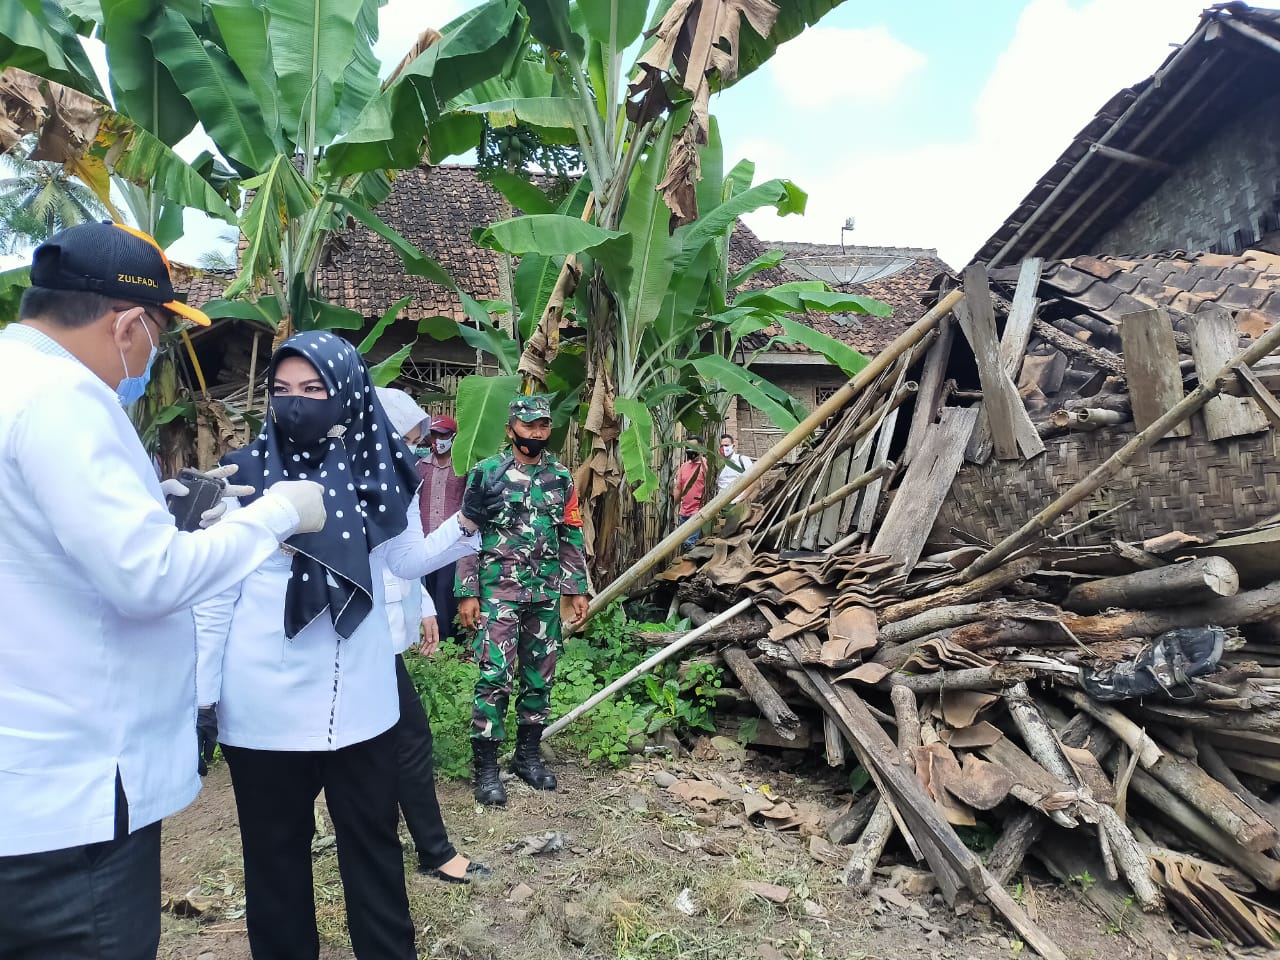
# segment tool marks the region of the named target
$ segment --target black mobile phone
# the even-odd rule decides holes
[[[188,532],[199,529],[202,515],[225,496],[225,485],[221,480],[212,479],[197,471],[190,468],[184,468],[179,473],[177,479],[188,488],[189,493],[185,496],[167,498],[167,506],[173,516],[179,529]]]

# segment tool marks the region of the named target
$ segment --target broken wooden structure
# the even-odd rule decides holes
[[[1153,914],[1168,908],[1193,932],[1226,943],[1272,947],[1280,936],[1280,515],[1275,449],[1280,328],[1212,303],[1193,315],[1131,297],[1114,322],[1082,310],[1048,283],[1065,267],[1032,260],[991,280],[981,266],[966,269],[960,299],[939,290],[948,307],[851,392],[803,457],[760,478],[756,501],[662,572],[695,625],[748,598],[749,608],[704,636],[726,667],[725,710],[758,714],[757,741],[777,745],[821,743],[833,767],[854,755],[872,784],[832,826],[831,842],[848,845],[847,882],[864,887],[896,830],[909,856],[926,861],[949,901],[967,892],[984,897],[1045,957],[1058,954],[1003,890],[1029,854],[1061,878],[1086,871],[1101,880],[1094,904],[1113,913],[1128,901]],[[1086,694],[1084,681],[1148,669],[1172,648],[1158,639],[1171,629],[1220,630],[1221,649],[1173,674],[1142,694],[1103,702]],[[953,829],[981,821],[997,827],[1000,836],[985,866],[964,848]],[[1080,257],[1069,269],[1098,277],[1112,268]]]

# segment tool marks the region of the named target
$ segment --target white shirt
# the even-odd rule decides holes
[[[370,553],[374,607],[348,639],[338,637],[327,610],[291,639],[284,637],[284,603],[293,558],[277,550],[235,588],[195,608],[200,652],[198,680],[200,704],[217,703],[220,742],[233,746],[280,751],[328,751],[363,742],[389,729],[399,717],[392,636],[384,609],[386,571],[399,578],[417,578],[478,550],[479,536],[466,537],[455,516],[424,538],[416,496],[406,512],[406,530]]]
[[[260,506],[197,533],[179,532],[166,508],[154,470],[113,390],[53,341],[31,327],[15,323],[0,333],[0,856],[49,851],[113,838],[117,769],[127,798],[131,832],[183,808],[198,792],[195,726],[195,639],[190,608],[194,602],[227,588],[273,553],[299,522],[295,511],[276,497],[261,498]]]
[[[722,492],[739,479],[753,464],[753,460],[741,454],[735,453],[726,457],[726,464],[719,473],[717,479],[717,492]],[[742,501],[742,494],[733,501],[736,503]]]
[[[420,624],[423,618],[436,616],[436,609],[433,601],[420,580],[401,579],[386,569],[383,582],[385,606],[394,654],[401,654],[419,641],[420,633]]]

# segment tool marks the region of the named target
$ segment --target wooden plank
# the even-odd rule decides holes
[[[910,463],[923,441],[926,427],[935,422],[940,411],[943,383],[954,337],[954,322],[949,315],[939,322],[937,339],[927,354],[921,374],[905,450],[901,458],[904,466]]]
[[[1272,392],[1262,383],[1254,372],[1244,365],[1237,365],[1233,369],[1244,390],[1258,405],[1273,428],[1280,428],[1280,403]]]
[[[1179,359],[1171,322],[1167,313],[1161,310],[1149,309],[1124,315],[1121,319],[1120,330],[1134,421],[1138,430],[1144,429],[1180,401],[1183,396],[1182,377],[1179,368]],[[1165,436],[1187,436],[1192,432],[1190,423],[1184,421]]]
[[[983,403],[979,402],[973,407],[977,412],[976,426],[964,451],[964,459],[968,462],[980,465],[985,464],[991,457],[993,450],[993,444],[989,420]]]
[[[1239,336],[1231,315],[1221,307],[1211,307],[1203,310],[1190,320],[1191,345],[1197,374],[1202,384],[1213,378],[1224,365],[1230,364],[1238,349]],[[1211,440],[1218,440],[1260,432],[1268,428],[1268,420],[1252,399],[1219,396],[1207,401],[1203,413],[1207,434]]]
[[[907,471],[871,548],[872,553],[892,557],[903,563],[903,574],[909,574],[917,562],[942,504],[947,496],[963,461],[963,451],[976,422],[977,410],[970,408],[948,408],[943,411],[939,424],[931,425],[920,453]]]
[[[1042,258],[1029,258],[1022,263],[1012,304],[1009,312],[1000,346],[1000,359],[1005,370],[1016,382],[1028,347],[1032,324],[1039,302],[1035,295],[1039,284],[1043,263]]]
[[[983,405],[989,422],[995,456],[1002,460],[1016,459],[1020,456],[1011,412],[1003,396],[1001,381],[1004,377],[1001,361],[988,280],[985,268],[975,263],[964,271],[965,309],[956,311],[959,322],[975,356],[984,400]]]
[[[1011,378],[1002,364],[986,271],[983,266],[975,264],[965,270],[966,311],[957,311],[961,326],[973,349],[978,368],[986,412],[989,419],[995,452],[998,459],[1031,458],[1044,451],[1044,446]]]
[[[885,482],[883,478],[873,482],[863,494],[859,512],[857,529],[865,534],[870,532],[874,527],[875,518],[878,511]],[[874,468],[889,462],[889,453],[900,410],[896,408],[888,414],[881,426],[870,467]]]

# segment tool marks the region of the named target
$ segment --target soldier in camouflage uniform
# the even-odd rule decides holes
[[[474,690],[472,738],[475,772],[475,797],[481,804],[500,805],[507,801],[497,766],[497,752],[505,736],[505,719],[518,663],[519,689],[516,700],[518,730],[511,770],[536,789],[556,789],[556,779],[540,758],[540,740],[550,712],[550,694],[561,638],[560,595],[571,597],[576,621],[584,617],[589,606],[580,511],[570,471],[544,448],[552,427],[548,398],[521,396],[511,402],[507,433],[512,446],[474,466],[467,479],[467,495],[495,500],[501,491],[502,508],[481,529],[481,553],[459,560],[456,585],[461,626],[476,630],[475,649],[481,676]]]

